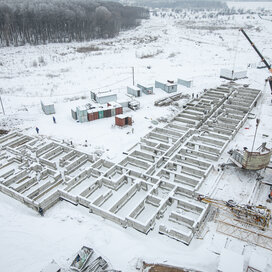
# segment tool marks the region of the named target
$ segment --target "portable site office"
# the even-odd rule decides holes
[[[177,84],[174,83],[174,81],[167,81],[166,83],[158,82],[160,81],[155,81],[155,88],[159,88],[168,93],[176,92],[177,90]]]
[[[132,117],[122,114],[115,117],[115,125],[122,127],[128,125],[130,125],[131,127],[132,123]]]
[[[148,95],[149,94],[153,94],[153,87],[145,84],[137,84],[137,87],[141,89],[142,92]]]
[[[117,101],[117,94],[111,91],[104,91],[106,92],[98,91],[92,91],[90,92],[91,96],[91,99],[98,103],[103,104],[109,103],[107,102]]]
[[[139,87],[133,86],[127,86],[127,93],[132,95],[136,97],[138,97],[142,96],[142,91]]]
[[[97,104],[92,104],[88,103],[88,104],[76,107],[76,110],[72,109],[71,110],[72,118],[82,123],[83,122],[91,121],[108,117],[114,116],[123,113],[123,109],[121,105],[115,102],[111,102],[103,105]]]
[[[43,100],[42,102],[41,100],[41,106],[44,113],[48,115],[51,114],[55,114],[55,110],[54,103],[50,102],[52,101],[47,101]]]
[[[193,80],[191,79],[186,79],[182,78],[184,79],[178,78],[177,81],[178,84],[181,85],[186,86],[184,87],[191,88],[193,85]]]
[[[223,78],[229,80],[236,80],[240,79],[247,78],[247,71],[245,70],[241,70],[235,71],[228,69],[222,68],[220,71],[220,78]]]

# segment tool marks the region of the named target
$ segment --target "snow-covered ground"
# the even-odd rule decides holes
[[[191,13],[187,11],[186,15],[169,13],[164,16],[153,16],[136,29],[121,33],[118,37],[110,40],[99,40],[81,43],[0,48],[0,92],[7,115],[0,117],[0,127],[17,128],[30,135],[34,135],[36,126],[40,127],[40,133],[61,140],[72,140],[77,148],[90,152],[98,148],[104,150],[103,157],[116,161],[122,157],[122,153],[132,146],[154,126],[151,121],[160,117],[171,117],[178,109],[172,106],[159,108],[154,107],[154,101],[167,94],[155,88],[155,94],[148,96],[144,94],[139,100],[142,108],[135,112],[127,111],[133,118],[134,133],[128,128],[120,129],[112,126],[115,118],[109,118],[86,123],[77,123],[72,119],[70,109],[89,102],[89,91],[95,89],[116,91],[121,100],[126,98],[126,86],[132,84],[132,67],[135,67],[135,81],[153,84],[155,80],[190,78],[194,79],[194,86],[191,90],[179,85],[179,92],[188,93],[199,93],[205,88],[215,87],[226,81],[219,79],[220,68],[243,68],[248,70],[248,78],[239,82],[264,90],[264,80],[270,73],[265,69],[246,68],[249,63],[259,63],[259,58],[247,41],[237,29],[243,26],[264,56],[272,56],[271,44],[272,22],[261,18],[256,14],[228,15],[220,15],[216,18],[208,17],[213,12]],[[135,265],[138,258],[188,267],[203,271],[216,271],[220,249],[226,244],[226,237],[215,232],[215,226],[211,224],[210,231],[203,240],[194,239],[189,247],[153,232],[146,236],[132,229],[126,229],[88,213],[84,208],[76,208],[66,203],[60,203],[46,213],[42,218],[33,211],[0,193],[0,249],[1,271],[39,271],[54,258],[60,265],[67,266],[69,258],[84,244],[89,245],[108,258],[114,268],[124,271],[135,271]],[[245,201],[251,192],[247,187],[251,177],[238,175],[239,183],[232,179],[230,184],[225,174],[214,195],[225,200],[231,197],[238,201]],[[258,106],[255,111],[261,122],[256,143],[257,147],[265,140],[271,148],[271,104],[270,91],[267,86]],[[249,120],[240,131],[229,147],[250,145],[254,134],[255,120]],[[40,105],[40,100],[49,97],[55,102],[57,124],[53,124],[52,117],[43,114]],[[259,10],[263,7],[271,12],[270,20],[272,20],[272,3],[232,3],[230,7]],[[247,263],[251,253],[255,251],[266,256],[272,270],[272,261],[271,252],[248,245],[244,251]],[[234,239],[228,239],[229,247],[241,253],[245,244]],[[95,46],[101,50],[78,54],[77,48]],[[269,188],[265,188],[260,198],[267,194]],[[235,177],[233,172],[229,170],[229,177]],[[89,147],[83,147],[86,139]]]

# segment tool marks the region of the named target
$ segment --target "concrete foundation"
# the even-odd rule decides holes
[[[189,244],[208,212],[210,206],[197,202],[194,198],[197,191],[210,174],[225,148],[245,122],[249,113],[260,96],[260,91],[242,87],[236,84],[227,84],[215,89],[206,90],[200,97],[191,100],[185,105],[184,109],[162,128],[155,128],[146,135],[127,152],[127,156],[120,162],[116,164],[102,159],[95,161],[93,154],[87,154],[49,140],[31,137],[15,132],[11,132],[0,137],[0,191],[42,213],[51,207],[60,200],[64,200],[76,205],[81,205],[89,209],[89,211],[124,227],[131,227],[143,233],[147,233],[154,228],[161,233],[185,243]]]

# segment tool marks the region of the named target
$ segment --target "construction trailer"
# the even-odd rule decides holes
[[[117,94],[111,91],[92,91],[90,92],[91,98],[92,100],[100,104],[105,104],[111,102],[116,102],[117,100]]]
[[[177,84],[184,86],[188,88],[191,88],[193,85],[193,80],[191,79],[182,79],[178,78],[177,80]]]
[[[151,94],[153,94],[153,86],[149,86],[145,84],[144,85],[142,84],[137,84],[137,87],[141,89],[142,92],[148,95]]]
[[[85,106],[80,106],[76,107],[76,114],[78,122],[83,123],[83,122],[87,122],[88,120],[88,114],[87,112],[88,108],[84,105]]]
[[[55,110],[54,103],[50,102],[52,101],[47,101],[43,100],[42,102],[41,100],[41,105],[43,112],[47,115],[51,114],[55,114]]]
[[[122,127],[128,125],[132,126],[132,117],[122,114],[115,117],[115,125]]]
[[[164,82],[155,81],[155,88],[159,88],[168,93],[176,92],[177,90],[177,84],[172,81],[168,80],[167,82],[163,83]]]
[[[124,113],[123,112],[123,107],[119,104],[115,102],[111,102],[103,105],[92,104],[88,104],[81,106],[76,107],[76,111],[72,109],[71,112],[73,120],[74,119],[81,123],[109,117]]]
[[[135,86],[127,86],[127,93],[132,95],[136,97],[138,97],[142,96],[142,92],[140,88]]]
[[[247,71],[245,70],[232,71],[232,70],[224,68],[223,67],[220,71],[220,78],[223,78],[229,80],[235,80],[233,81],[240,79],[247,78]]]

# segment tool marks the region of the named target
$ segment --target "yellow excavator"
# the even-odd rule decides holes
[[[272,70],[271,66],[262,55],[256,47],[254,43],[251,40],[242,27],[241,29],[240,27],[240,30],[249,42],[254,49],[261,59],[262,63],[263,62],[270,72],[272,75]],[[271,92],[272,95],[272,76],[270,76],[265,80],[268,81],[270,86]]]
[[[232,214],[237,218],[243,223],[251,225],[255,227],[257,227],[263,230],[270,226],[269,225],[271,217],[271,210],[266,207],[261,205],[257,206],[249,205],[242,205],[238,204],[232,200],[226,201],[218,200],[214,199],[201,195],[199,195],[197,199],[202,202],[211,204],[212,205],[216,206],[216,207]]]

